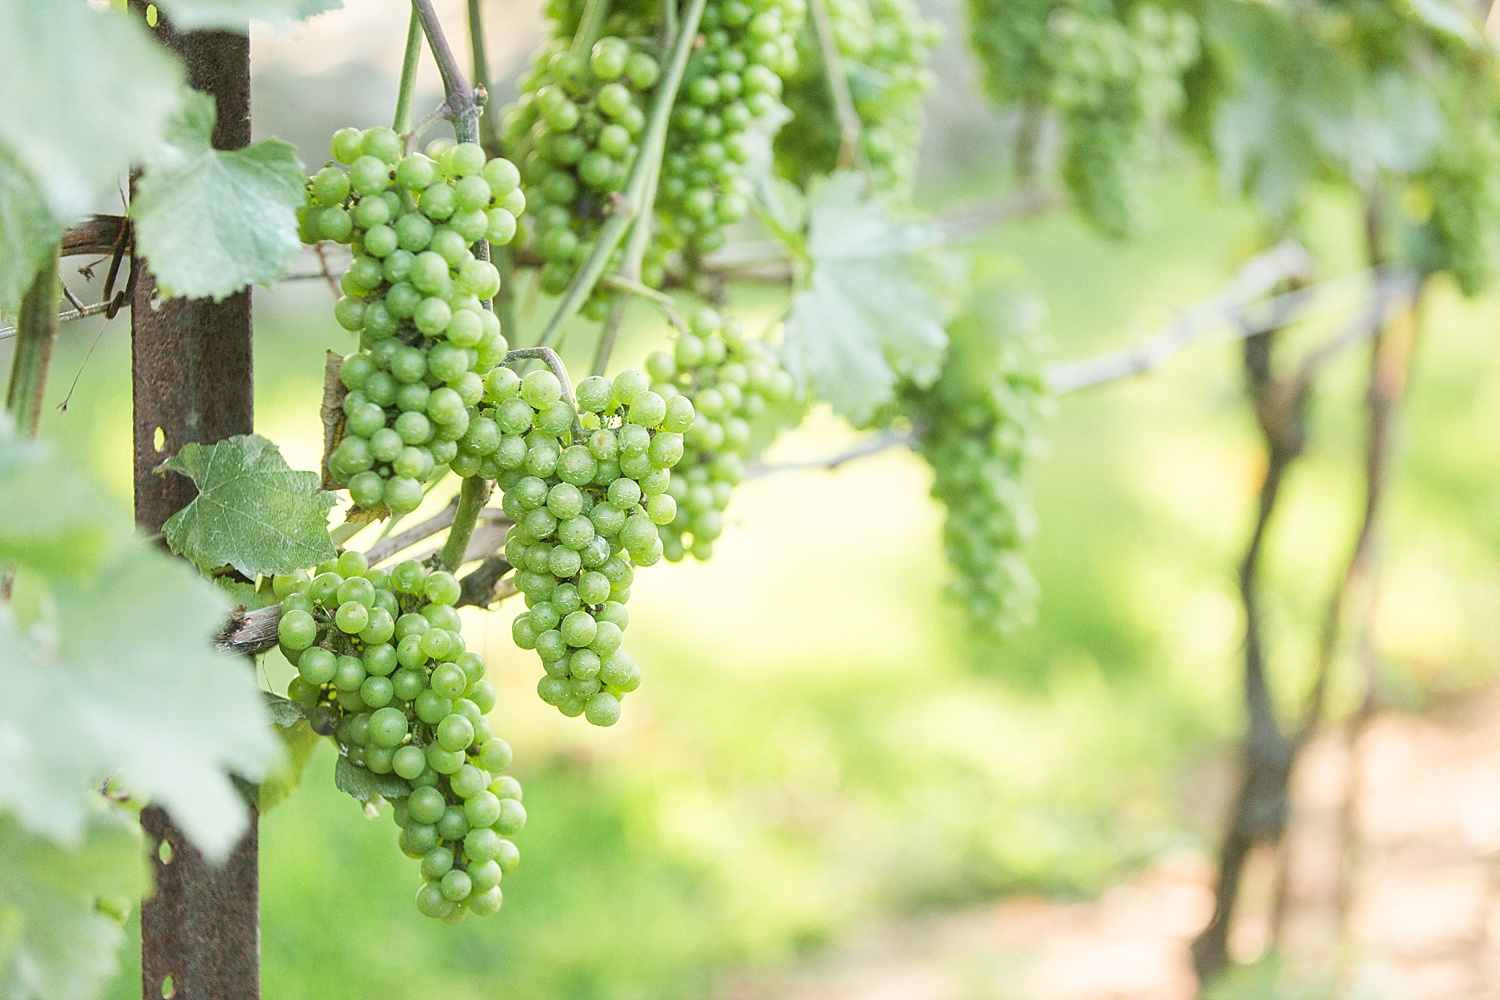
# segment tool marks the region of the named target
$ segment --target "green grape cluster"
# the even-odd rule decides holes
[[[687,554],[706,561],[723,529],[725,509],[750,460],[754,459],[784,425],[785,407],[795,397],[795,381],[767,344],[746,337],[742,324],[705,307],[693,314],[688,331],[678,338],[671,351],[654,351],[646,361],[654,392],[666,399],[689,398],[698,417],[684,435],[685,451],[666,489],[675,502],[676,515],[660,528],[666,559],[678,562]]]
[[[1080,7],[1053,0],[968,0],[969,20],[987,91],[1000,104],[1019,102],[1051,109],[1063,124],[1061,175],[1081,212],[1105,232],[1125,236],[1136,226],[1154,130],[1183,103],[1182,73],[1197,59],[1199,40],[1196,22],[1188,15],[1143,2],[1124,15],[1109,7]]]
[[[1013,628],[1028,622],[1033,614],[1037,588],[1022,549],[1035,528],[1035,514],[1026,480],[1027,465],[1037,450],[1046,391],[1031,353],[1019,335],[995,336],[991,317],[1015,314],[1012,298],[997,299],[984,310],[955,321],[950,330],[950,343],[938,378],[927,388],[904,384],[898,401],[917,438],[919,452],[933,469],[932,495],[947,508],[943,534],[945,551],[954,576],[950,589],[982,643],[992,644]]]
[[[532,70],[520,79],[521,95],[502,117],[505,147],[517,158],[530,200],[527,218],[531,248],[544,260],[539,276],[540,288],[551,295],[565,290],[589,254],[599,230],[622,192],[646,122],[645,106],[660,75],[659,61],[640,43],[614,34],[599,38],[584,55],[573,51],[572,31],[566,31],[566,11],[553,10],[554,36],[536,57]],[[590,311],[596,313],[604,299],[595,297]]]
[[[658,252],[684,255],[688,262],[723,245],[723,227],[741,219],[749,212],[752,192],[747,166],[755,156],[757,141],[764,142],[781,118],[783,80],[797,65],[796,37],[805,16],[805,0],[724,0],[706,5],[701,22],[702,43],[690,56],[672,114],[657,195]]]
[[[431,155],[405,152],[401,138],[389,128],[341,129],[331,141],[335,161],[312,176],[301,222],[304,240],[350,244],[354,259],[340,281],[343,296],[334,307],[337,322],[360,336],[360,348],[344,359],[339,376],[348,392],[343,402],[343,436],[327,460],[329,472],[360,507],[407,513],[422,501],[423,485],[441,475],[458,453],[483,392],[483,375],[503,359],[509,347],[495,315],[484,306],[500,287],[499,270],[471,250],[479,240],[503,245],[513,239],[525,203],[516,166],[502,158],[488,159],[477,144],[433,145]]]
[[[936,81],[928,65],[940,33],[937,23],[924,19],[913,0],[829,0],[829,12],[834,38],[861,127],[861,148],[876,190],[906,197],[910,195],[922,122],[921,101]],[[842,139],[833,94],[817,51],[816,36],[809,27],[801,34],[802,70],[789,81],[785,98],[795,124],[778,132],[775,145],[778,167],[786,176],[804,186],[814,177],[828,174],[837,168]]]
[[[694,423],[694,408],[687,399],[652,392],[646,374],[629,369],[610,379],[594,375],[578,383],[575,407],[565,396],[563,384],[550,370],[536,370],[522,378],[508,368],[497,368],[487,381],[488,414],[503,437],[493,456],[505,514],[514,522],[506,537],[504,556],[516,569],[516,582],[528,608],[513,620],[513,637],[519,647],[537,651],[545,670],[537,694],[570,718],[580,715],[599,727],[615,724],[621,712],[620,698],[640,684],[640,670],[622,646],[633,567],[653,565],[664,555],[658,527],[672,522],[677,505],[667,492],[671,469],[684,454],[684,434]]]
[[[299,672],[289,685],[288,696],[304,707],[316,731],[333,737],[348,763],[378,775],[399,777],[400,795],[391,795],[401,851],[422,863],[417,905],[423,914],[453,923],[469,912],[486,916],[501,908],[501,878],[515,869],[520,857],[511,838],[523,828],[526,817],[518,782],[502,773],[511,764],[511,747],[493,735],[486,716],[497,700],[480,655],[465,648],[456,607],[461,587],[453,575],[407,560],[389,571],[371,568],[361,553],[347,551],[314,572],[275,577],[272,585],[284,608],[279,627],[280,649]]]

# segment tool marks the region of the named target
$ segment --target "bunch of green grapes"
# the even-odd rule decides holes
[[[544,261],[539,278],[541,290],[553,295],[563,293],[589,254],[600,227],[614,208],[633,162],[646,121],[645,106],[661,73],[658,59],[640,43],[613,34],[597,39],[585,55],[575,53],[567,19],[554,18],[554,36],[536,57],[533,69],[520,80],[521,95],[503,116],[503,135],[507,150],[517,158],[530,200],[528,219],[531,247]],[[597,297],[592,304],[595,310],[603,300]]]
[[[987,91],[1000,104],[1020,103],[1051,109],[1063,125],[1062,177],[1081,212],[1105,232],[1121,236],[1133,230],[1140,212],[1141,185],[1150,156],[1153,131],[1183,103],[1182,75],[1198,54],[1198,27],[1189,15],[1142,2],[1125,15],[1109,6],[1084,7],[1055,0],[969,0],[969,20]]]
[[[537,686],[540,698],[572,718],[582,714],[592,725],[609,726],[620,718],[620,697],[638,687],[641,672],[621,645],[628,618],[625,607],[636,566],[651,566],[664,555],[658,527],[674,520],[677,505],[667,491],[671,469],[684,454],[684,434],[694,423],[694,406],[683,397],[668,399],[650,389],[646,374],[626,369],[612,380],[595,375],[578,383],[575,408],[565,397],[563,385],[551,371],[536,370],[522,378],[508,368],[498,368],[487,381],[486,401],[502,440],[492,456],[505,512],[514,523],[507,535],[504,556],[516,569],[516,583],[529,609],[515,618],[512,636],[519,647],[537,651],[546,673]]]
[[[950,343],[938,378],[926,388],[905,384],[899,402],[917,438],[917,449],[933,469],[932,495],[945,506],[944,545],[954,576],[950,588],[982,642],[991,643],[1015,627],[1031,620],[1037,587],[1022,550],[1035,528],[1035,514],[1025,476],[1028,463],[1036,451],[1046,391],[1033,358],[1018,335],[995,336],[992,316],[1006,314],[1008,302],[1001,302],[982,319],[977,312],[951,325]]]
[[[921,101],[935,81],[928,64],[940,33],[937,23],[924,19],[913,0],[830,0],[829,13],[836,45],[860,123],[862,152],[876,190],[909,196],[922,124]],[[775,145],[778,168],[803,187],[814,177],[829,174],[838,166],[841,138],[833,94],[817,50],[816,37],[810,27],[804,30],[798,44],[803,52],[800,72],[788,82],[786,100],[795,124],[778,132]]]
[[[436,157],[404,152],[401,138],[389,128],[341,129],[331,142],[335,161],[312,176],[302,221],[303,239],[351,244],[354,259],[340,281],[343,294],[334,308],[337,322],[360,335],[360,348],[344,359],[339,375],[345,387],[343,437],[328,459],[329,472],[360,507],[406,513],[421,503],[424,484],[439,476],[455,456],[483,394],[483,377],[509,350],[497,318],[484,305],[500,288],[499,271],[470,248],[480,240],[503,245],[513,239],[524,203],[517,168],[506,159],[488,159],[478,144],[435,146]]]
[[[349,550],[314,572],[276,577],[272,584],[284,607],[279,627],[280,648],[298,672],[287,690],[290,698],[304,707],[316,731],[333,737],[349,763],[379,775],[399,775],[404,795],[391,796],[402,851],[422,863],[417,905],[422,914],[452,922],[470,912],[486,916],[501,908],[501,878],[515,869],[520,857],[510,837],[521,831],[526,819],[519,783],[503,773],[513,757],[505,741],[494,737],[486,716],[496,701],[481,656],[466,649],[456,608],[461,586],[451,574],[408,560],[388,571],[370,568],[363,555]]]
[[[756,154],[757,130],[768,134],[779,122],[783,79],[798,64],[795,39],[805,16],[805,0],[725,0],[707,5],[700,21],[703,44],[690,55],[672,114],[656,200],[658,252],[680,254],[689,260],[723,245],[723,227],[746,216],[752,192],[746,166]]]
[[[670,401],[680,397],[690,400],[698,417],[684,434],[685,451],[666,489],[675,502],[676,515],[660,528],[665,558],[679,562],[687,553],[706,561],[724,527],[723,514],[748,462],[754,459],[785,424],[786,407],[795,397],[795,382],[768,344],[747,338],[742,324],[705,307],[697,311],[671,351],[655,351],[646,359],[654,393]]]

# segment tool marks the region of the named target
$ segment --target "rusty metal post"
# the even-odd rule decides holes
[[[142,259],[133,258],[132,324],[134,479],[136,522],[152,534],[193,498],[195,487],[186,477],[159,475],[153,471],[188,442],[208,443],[253,430],[251,301],[247,290],[216,304],[207,300],[166,300],[152,308],[157,285]],[[186,839],[161,809],[148,807],[142,817],[154,869],[155,893],[141,904],[143,1000],[259,1000],[258,819],[252,806],[249,830],[222,865],[211,864]],[[177,33],[160,20],[154,28],[160,40],[184,59],[190,85],[217,98],[218,118],[212,142],[219,149],[241,148],[250,142],[248,37],[228,32]],[[145,0],[131,0],[132,8],[145,17]]]

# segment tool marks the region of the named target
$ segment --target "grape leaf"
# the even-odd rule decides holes
[[[116,191],[132,162],[149,152],[183,99],[181,64],[151,39],[146,27],[120,10],[98,10],[86,0],[48,0],[44,3],[0,2],[0,138],[38,183],[55,215],[65,220],[86,212],[96,198]]]
[[[1311,116],[1320,145],[1332,156],[1343,162],[1346,170],[1363,186],[1373,183],[1380,172],[1411,173],[1423,168],[1444,138],[1445,128],[1442,110],[1433,94],[1425,86],[1400,73],[1391,71],[1375,74],[1360,91],[1352,114],[1324,115],[1315,113]]]
[[[290,469],[274,443],[258,435],[239,435],[208,446],[190,443],[160,467],[192,478],[200,494],[166,523],[163,534],[173,550],[206,571],[230,564],[247,577],[288,573],[332,558],[337,554],[327,532],[327,512],[336,502],[334,495],[321,489],[318,474]]]
[[[305,174],[291,144],[268,138],[240,150],[220,151],[209,145],[216,115],[212,96],[194,91],[139,179],[131,206],[138,249],[145,255],[165,295],[224,299],[252,282],[269,286],[281,277],[300,251],[296,211],[304,200]]]
[[[1423,169],[1443,138],[1445,129],[1441,108],[1427,85],[1399,71],[1369,72],[1336,43],[1325,40],[1278,8],[1262,4],[1215,4],[1208,19],[1209,39],[1221,63],[1231,68],[1232,86],[1220,105],[1213,124],[1213,144],[1227,188],[1247,190],[1271,215],[1285,215],[1302,199],[1312,181],[1344,176],[1365,187],[1382,171],[1408,173]]]
[[[302,706],[285,697],[273,694],[269,692],[263,692],[268,714],[273,724],[281,729],[289,729],[306,720],[306,713]]]
[[[78,843],[84,834],[92,786],[113,773],[130,790],[160,802],[206,855],[223,856],[245,826],[245,807],[228,773],[258,780],[279,757],[279,746],[265,725],[266,711],[247,662],[216,650],[210,641],[225,612],[225,601],[188,566],[127,535],[85,583],[55,582],[50,593],[50,617],[24,629],[9,608],[0,608],[0,685],[7,695],[0,703],[0,807],[10,808],[25,827],[66,845]]]
[[[94,569],[114,540],[130,530],[123,517],[99,504],[93,483],[60,459],[44,443],[16,435],[9,419],[0,415],[0,512],[0,566],[25,567],[49,577],[82,575]]]
[[[890,400],[898,377],[924,385],[936,377],[947,340],[944,326],[952,311],[954,282],[935,250],[933,234],[927,225],[893,218],[878,202],[864,198],[858,175],[839,172],[820,184],[811,194],[807,248],[811,274],[794,296],[785,322],[784,357],[789,370],[853,423],[866,424],[877,408]]]
[[[282,762],[258,784],[258,805],[262,816],[284,801],[300,786],[305,769],[321,740],[309,721],[302,706],[283,697],[267,694],[269,712],[276,727],[275,732],[284,745],[285,752]]]
[[[1410,0],[1411,11],[1426,25],[1471,46],[1479,46],[1483,41],[1483,36],[1473,17],[1458,6],[1443,0]]]
[[[364,767],[353,763],[348,758],[341,755],[337,761],[335,771],[335,783],[337,788],[361,802],[368,802],[376,796],[392,799],[401,798],[410,794],[411,786],[406,780],[394,774],[378,775]]]
[[[0,314],[15,314],[26,289],[32,282],[49,250],[61,237],[64,227],[48,208],[41,190],[21,163],[0,142]]]
[[[294,23],[325,12],[342,8],[342,0],[159,0],[159,4],[167,13],[174,27],[181,30],[221,29],[245,32],[250,21],[261,21],[281,30]]]
[[[23,831],[10,817],[0,814],[0,911],[0,997],[12,1000],[90,1000],[117,970],[119,949],[126,937],[121,925],[96,905],[96,899],[138,898],[146,883],[138,826],[120,813],[105,810],[95,802],[78,845],[70,850]]]
[[[257,610],[280,602],[269,586],[262,587],[226,576],[212,578],[213,583],[220,592],[225,595],[232,605],[241,606],[248,610]],[[268,585],[270,581],[262,581]]]

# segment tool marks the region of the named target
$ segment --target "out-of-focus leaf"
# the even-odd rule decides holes
[[[117,970],[119,949],[126,938],[121,925],[97,905],[100,899],[138,898],[145,887],[146,876],[140,850],[139,827],[125,815],[108,811],[94,801],[74,847],[68,849],[23,830],[12,818],[0,813],[0,939],[0,996],[8,1000],[90,1000]]]
[[[159,6],[166,11],[174,27],[183,30],[221,29],[246,32],[250,21],[261,21],[279,29],[324,12],[342,8],[342,0],[158,0]]]
[[[285,699],[279,699],[281,706],[273,703],[272,714],[277,724],[276,733],[283,743],[285,754],[282,762],[259,783],[258,790],[258,805],[262,816],[283,802],[299,788],[307,765],[322,740],[295,704]],[[281,720],[290,713],[286,705],[297,710],[297,717],[288,723]]]
[[[49,251],[61,237],[64,227],[49,208],[41,190],[24,166],[0,142],[0,314],[15,314],[26,290],[33,281]]]
[[[1483,42],[1483,35],[1474,20],[1457,5],[1443,0],[1409,0],[1411,8],[1418,18],[1430,27],[1471,45],[1477,45]]]
[[[9,419],[0,414],[0,512],[0,566],[21,567],[49,577],[79,577],[96,567],[114,540],[130,531],[122,516],[100,505],[94,483],[60,458],[45,443],[16,435]]]
[[[1321,146],[1344,164],[1349,173],[1362,183],[1370,183],[1381,170],[1408,174],[1424,167],[1444,137],[1445,127],[1442,109],[1434,95],[1423,85],[1400,73],[1386,71],[1361,90],[1353,114],[1329,114],[1319,108],[1312,108],[1309,115]]]
[[[863,196],[861,178],[849,172],[834,175],[814,189],[810,201],[807,249],[811,275],[794,297],[785,323],[784,355],[789,370],[853,423],[866,424],[877,409],[891,399],[898,377],[924,385],[936,377],[947,340],[944,325],[952,312],[954,280],[936,248],[932,232],[926,225],[894,218],[879,203]]]
[[[242,832],[247,814],[229,773],[256,781],[279,759],[279,746],[266,727],[266,709],[245,661],[214,649],[211,638],[222,622],[227,603],[186,565],[127,535],[88,581],[54,583],[50,597],[51,616],[25,630],[5,608],[0,608],[0,687],[0,805],[13,811],[24,827],[66,846],[82,841],[94,788],[107,776],[164,806],[194,842],[209,856],[223,856]]]
[[[166,523],[163,530],[170,547],[206,571],[229,564],[247,577],[289,573],[334,557],[336,553],[327,531],[327,511],[335,504],[335,496],[320,489],[318,474],[290,469],[274,443],[258,435],[239,435],[208,446],[188,443],[161,468],[190,477],[200,494]]]
[[[181,64],[149,37],[146,27],[120,10],[99,10],[84,0],[48,0],[44,2],[0,1],[0,139],[43,192],[54,215],[65,220],[87,211],[95,198],[117,190],[131,165],[151,150],[183,98]]]
[[[304,199],[305,173],[292,145],[270,138],[236,151],[218,151],[209,144],[215,119],[212,97],[196,91],[168,132],[167,141],[156,150],[137,185],[131,208],[138,249],[144,254],[165,295],[222,299],[253,283],[270,285],[282,276],[301,248],[295,212]]]

